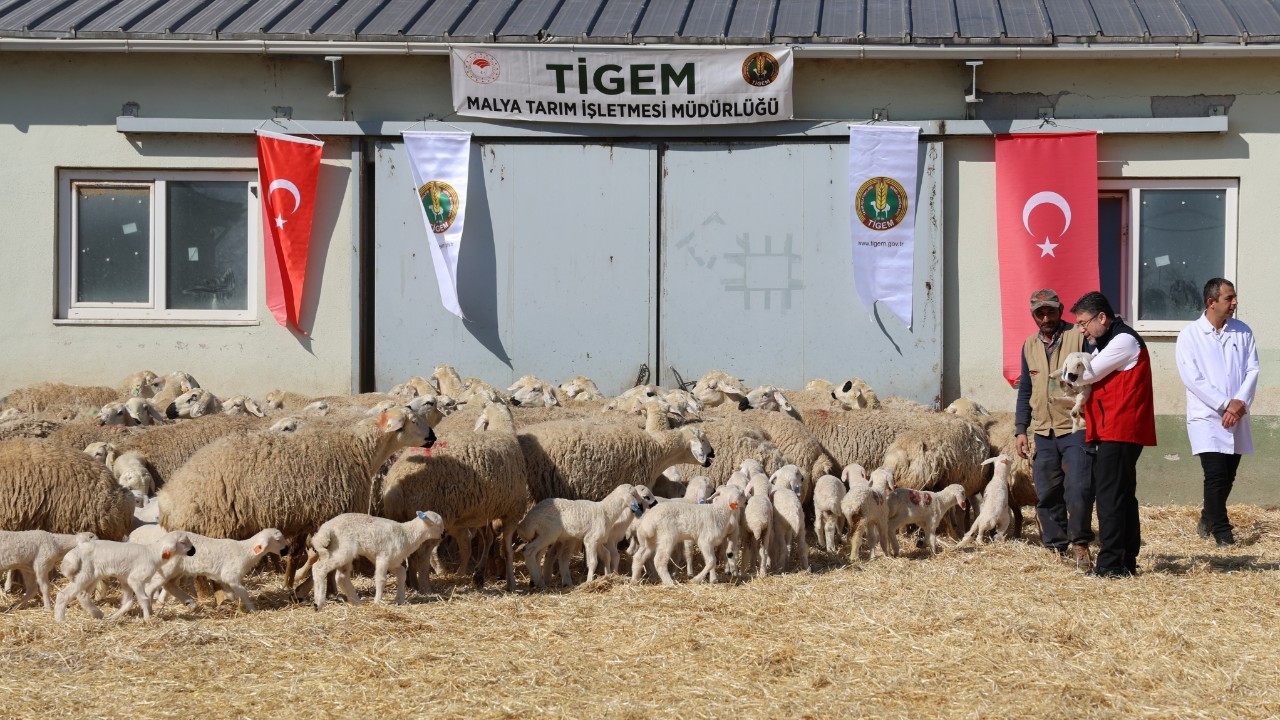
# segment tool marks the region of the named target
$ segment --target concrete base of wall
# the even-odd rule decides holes
[[[1137,495],[1142,504],[1168,504],[1201,505],[1203,501],[1203,475],[1198,457],[1191,454],[1184,416],[1156,416],[1158,446],[1144,449],[1139,461]],[[1280,474],[1275,463],[1280,454],[1280,416],[1257,416],[1251,419],[1256,454],[1243,457],[1229,502],[1265,506],[1280,506]]]

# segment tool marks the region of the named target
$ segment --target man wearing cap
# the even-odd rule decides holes
[[[1037,511],[1044,546],[1060,553],[1082,570],[1091,570],[1092,562],[1088,547],[1094,536],[1092,525],[1094,490],[1092,475],[1093,456],[1085,447],[1085,429],[1073,432],[1070,405],[1054,401],[1049,375],[1062,367],[1066,357],[1073,352],[1091,352],[1092,348],[1083,334],[1069,331],[1073,326],[1061,319],[1063,308],[1056,291],[1042,288],[1031,295],[1031,314],[1039,330],[1024,341],[1015,416],[1018,454],[1025,458],[1029,457],[1028,429],[1036,436],[1033,475],[1038,498]]]
[[[1197,529],[1201,537],[1213,535],[1219,547],[1234,545],[1235,541],[1226,510],[1226,502],[1233,485],[1242,455],[1253,453],[1248,409],[1253,400],[1258,378],[1259,361],[1253,334],[1248,325],[1234,318],[1237,306],[1235,285],[1223,278],[1213,278],[1206,283],[1203,292],[1205,313],[1179,333],[1176,345],[1176,362],[1182,379],[1187,388],[1187,429],[1193,454],[1199,456],[1204,474],[1203,494],[1204,502]]]

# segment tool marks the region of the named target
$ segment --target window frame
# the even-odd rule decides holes
[[[257,259],[262,253],[262,226],[257,172],[253,170],[178,170],[64,169],[58,171],[59,220],[58,225],[58,304],[56,318],[60,323],[183,324],[258,324],[259,272]],[[245,183],[248,203],[247,231],[246,308],[242,310],[171,309],[163,306],[167,284],[168,236],[167,198],[168,182],[217,181]],[[82,187],[117,188],[150,188],[150,252],[148,302],[81,302],[74,299],[78,273],[78,204],[75,191]]]
[[[1135,289],[1139,287],[1141,235],[1141,193],[1145,190],[1219,190],[1225,193],[1223,264],[1223,277],[1234,282],[1237,264],[1238,234],[1239,178],[1117,178],[1099,179],[1099,198],[1124,193],[1126,205],[1122,231],[1121,266],[1121,291],[1123,298],[1118,301],[1116,309],[1136,331],[1158,337],[1172,337],[1195,320],[1138,320],[1138,294]]]

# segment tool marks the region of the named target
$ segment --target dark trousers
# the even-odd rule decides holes
[[[1203,452],[1199,456],[1204,474],[1204,502],[1200,521],[1218,539],[1233,540],[1233,530],[1227,515],[1226,503],[1233,486],[1239,464],[1242,456],[1238,454],[1230,454],[1214,452]]]
[[[1100,574],[1131,574],[1136,572],[1136,560],[1141,544],[1139,512],[1136,496],[1136,463],[1144,447],[1136,443],[1104,441],[1098,443],[1093,468],[1096,493],[1100,548],[1094,570]]]
[[[1088,544],[1093,540],[1092,519],[1094,501],[1093,458],[1092,450],[1084,442],[1085,430],[1054,437],[1052,430],[1048,436],[1035,435],[1036,448],[1033,464],[1034,483],[1038,497],[1037,512],[1044,546],[1065,551],[1067,544]]]

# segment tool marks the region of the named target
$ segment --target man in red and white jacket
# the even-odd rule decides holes
[[[1141,544],[1139,512],[1136,496],[1136,464],[1144,446],[1155,446],[1156,439],[1150,355],[1142,338],[1115,313],[1106,297],[1096,290],[1081,297],[1071,309],[1081,330],[1095,346],[1090,368],[1077,384],[1092,384],[1092,391],[1086,406],[1086,443],[1097,448],[1093,468],[1099,529],[1100,550],[1092,574],[1102,577],[1130,576],[1136,573],[1136,560]]]

